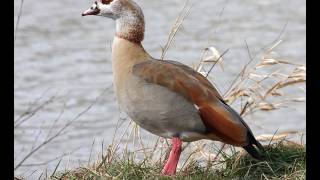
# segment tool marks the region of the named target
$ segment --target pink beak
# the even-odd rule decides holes
[[[100,10],[98,9],[93,9],[89,8],[89,9],[83,12],[82,15],[83,16],[92,15],[96,15],[100,13]]]

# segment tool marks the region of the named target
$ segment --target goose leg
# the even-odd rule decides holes
[[[172,140],[172,149],[171,149],[169,157],[162,171],[162,175],[175,175],[176,171],[176,169],[179,159],[181,152],[182,141],[177,137],[174,137]]]

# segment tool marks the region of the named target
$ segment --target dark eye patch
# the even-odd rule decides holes
[[[92,9],[98,9],[98,5],[96,1],[94,3],[96,4],[95,7],[91,6],[90,9],[94,10]]]
[[[101,3],[104,4],[109,4],[114,0],[101,0]]]

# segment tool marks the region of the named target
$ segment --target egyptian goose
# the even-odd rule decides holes
[[[114,84],[118,102],[121,109],[123,110],[141,127],[152,133],[162,137],[172,139],[172,148],[167,161],[162,171],[162,175],[174,175],[180,157],[182,141],[189,142],[204,139],[219,141],[236,146],[242,147],[252,156],[257,159],[262,159],[259,150],[263,150],[262,146],[255,138],[252,132],[248,126],[236,111],[226,104],[213,85],[202,75],[191,68],[179,62],[166,60],[158,60],[152,57],[146,52],[141,43],[144,38],[144,16],[141,9],[136,3],[131,0],[98,0],[87,10],[82,13],[82,16],[92,15],[108,17],[116,21],[116,31],[112,47],[112,63]]]

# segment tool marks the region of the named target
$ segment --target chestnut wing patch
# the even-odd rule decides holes
[[[202,104],[200,109],[199,107],[199,109],[201,118],[206,126],[210,128],[210,133],[212,133],[224,140],[226,143],[238,146],[243,146],[247,144],[247,135],[248,129],[243,125],[241,117],[239,117],[233,116],[231,112],[225,107],[223,107],[223,104],[217,103],[213,103],[207,102],[209,103]]]
[[[104,4],[109,4],[114,0],[101,0],[101,3]]]

